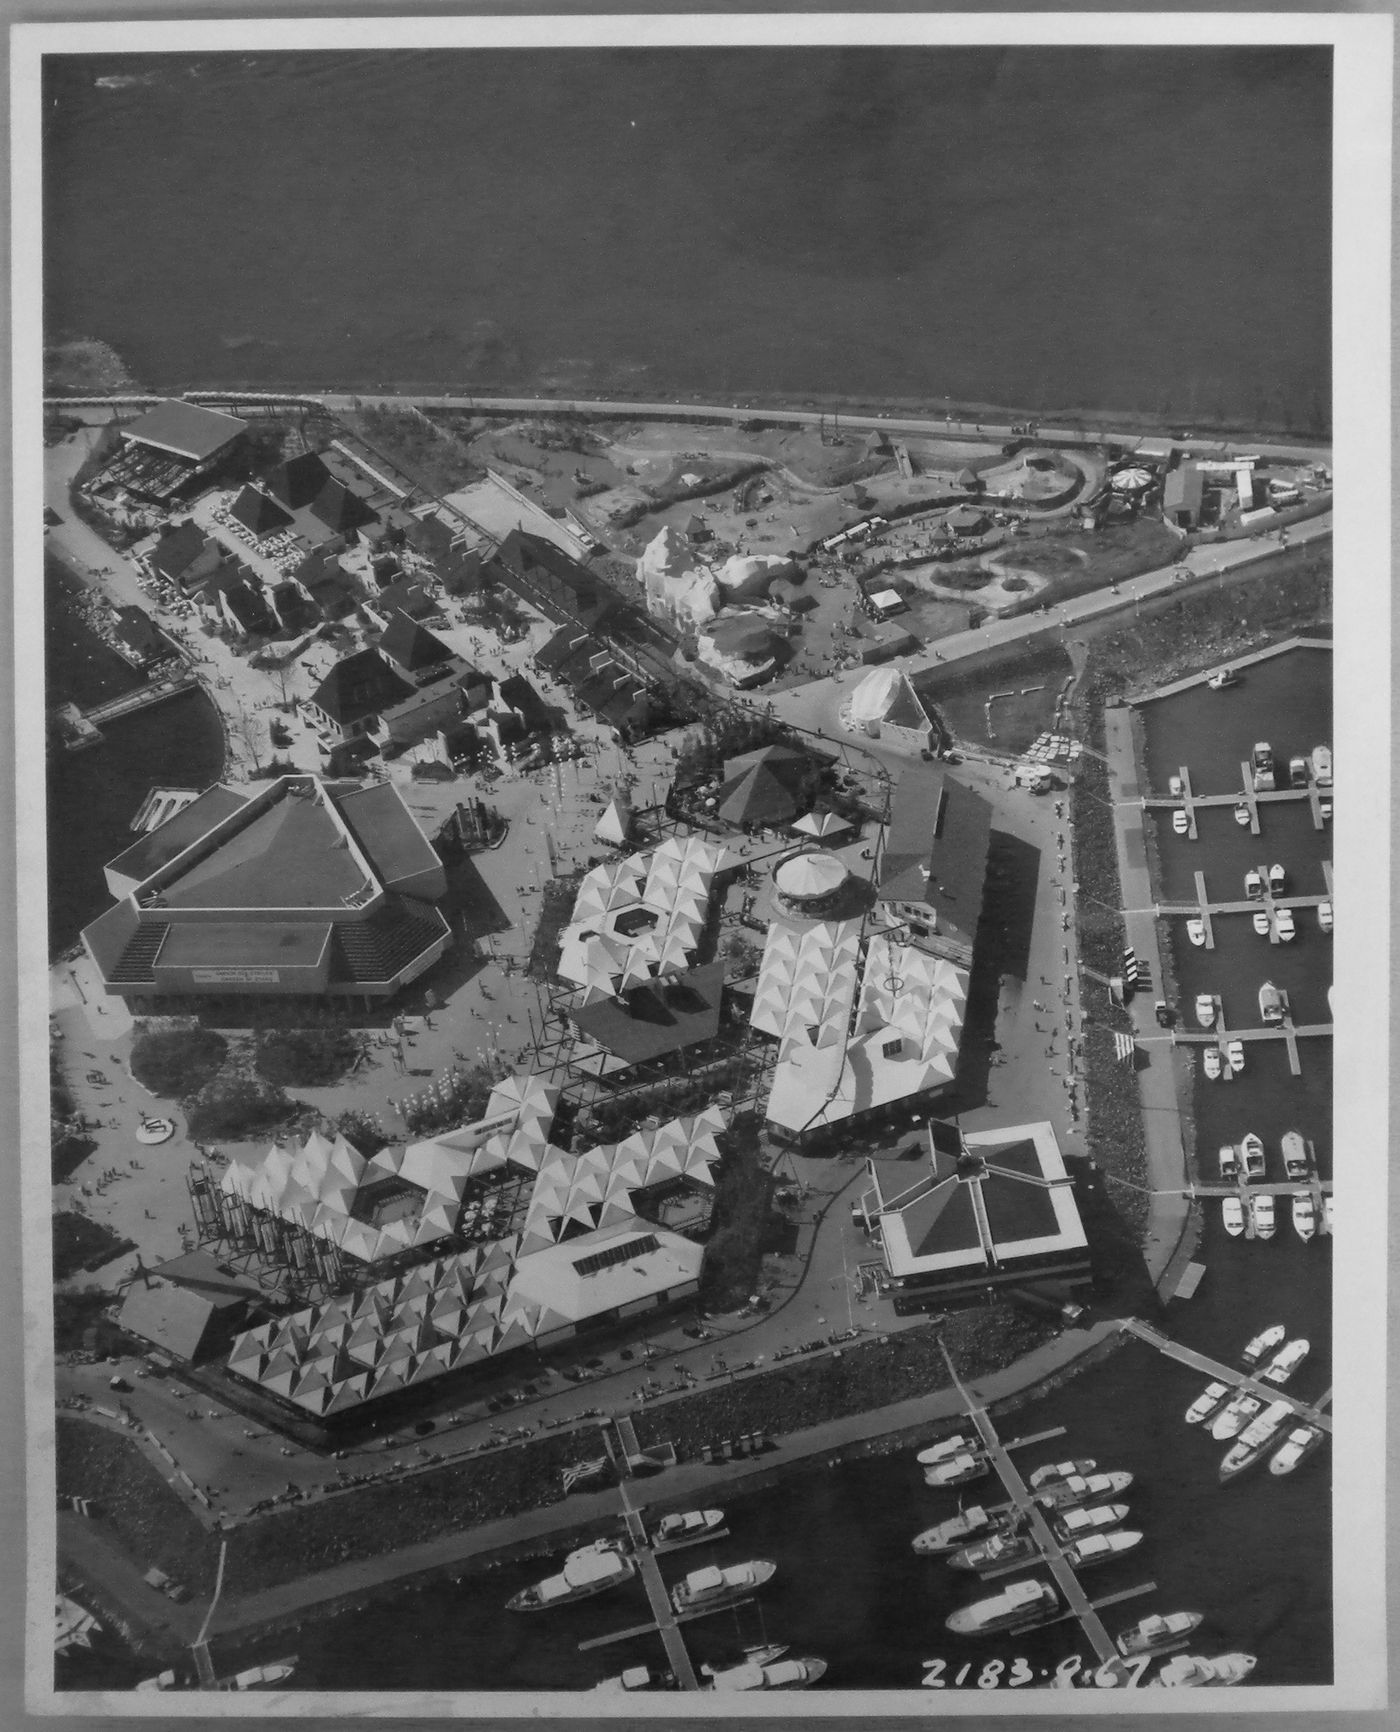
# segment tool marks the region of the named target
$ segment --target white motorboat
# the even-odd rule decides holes
[[[1311,754],[1313,778],[1321,788],[1331,786],[1333,779],[1333,763],[1331,749],[1325,745],[1314,746]]]
[[[1184,785],[1182,777],[1178,774],[1171,774],[1168,779],[1168,791],[1171,798],[1178,799],[1184,796]]]
[[[1259,990],[1259,1005],[1262,1021],[1267,1025],[1277,1025],[1282,1023],[1288,1011],[1288,994],[1269,981],[1264,981]]]
[[[1208,1384],[1204,1390],[1191,1404],[1186,1412],[1185,1418],[1187,1424],[1198,1424],[1212,1418],[1229,1395],[1230,1385],[1222,1381],[1214,1380]]]
[[[1251,917],[1251,922],[1255,933],[1262,937],[1269,938],[1271,931],[1269,914],[1266,908],[1260,907],[1254,911]]]
[[[1218,1154],[1219,1177],[1223,1180],[1232,1180],[1238,1178],[1240,1171],[1239,1152],[1234,1144],[1225,1144],[1220,1146]]]
[[[1251,755],[1251,768],[1256,772],[1272,772],[1274,765],[1273,753],[1270,744],[1266,741],[1258,741],[1253,747]]]
[[[1066,1562],[1076,1571],[1112,1561],[1138,1546],[1144,1537],[1139,1530],[1118,1529],[1112,1532],[1092,1534],[1068,1546],[1064,1553]]]
[[[1196,1629],[1203,1621],[1203,1615],[1192,1611],[1149,1615],[1117,1636],[1116,1645],[1120,1654],[1126,1658],[1159,1653]]]
[[[1263,879],[1258,869],[1250,868],[1244,876],[1244,884],[1245,894],[1248,899],[1257,900],[1262,898],[1264,885]]]
[[[1055,1517],[1052,1525],[1058,1537],[1063,1541],[1076,1541],[1090,1534],[1118,1527],[1129,1513],[1129,1506],[1124,1503],[1100,1505],[1071,1507]]]
[[[1133,1475],[1125,1470],[1084,1475],[1075,1475],[1047,1486],[1036,1493],[1036,1501],[1044,1510],[1062,1509],[1120,1495],[1133,1484]]]
[[[1289,777],[1290,785],[1295,788],[1306,787],[1308,782],[1308,764],[1307,759],[1301,756],[1296,756],[1289,759]]]
[[[671,1513],[663,1517],[651,1536],[653,1545],[662,1545],[678,1541],[697,1539],[706,1534],[715,1533],[724,1525],[724,1512],[718,1508]]]
[[[1222,1072],[1221,1056],[1219,1050],[1212,1046],[1207,1046],[1203,1052],[1202,1060],[1204,1073],[1208,1080],[1218,1080]]]
[[[1290,1473],[1319,1448],[1326,1435],[1321,1428],[1309,1425],[1299,1425],[1290,1430],[1285,1440],[1270,1459],[1269,1468],[1271,1475],[1279,1476]]]
[[[599,1542],[569,1554],[560,1573],[522,1590],[506,1602],[506,1609],[525,1612],[556,1607],[587,1598],[622,1584],[636,1575],[637,1565],[633,1556],[622,1552],[617,1542]]]
[[[1299,1179],[1308,1175],[1309,1163],[1305,1141],[1295,1129],[1282,1134],[1281,1145],[1286,1175],[1290,1179]]]
[[[1317,917],[1320,930],[1325,933],[1332,933],[1334,923],[1332,901],[1325,900],[1318,904]]]
[[[1292,942],[1296,935],[1296,927],[1292,909],[1287,907],[1279,907],[1275,912],[1275,923],[1277,935],[1280,942]]]
[[[1295,1338],[1287,1343],[1258,1374],[1259,1380],[1282,1387],[1310,1353],[1310,1342],[1304,1338]]]
[[[1274,1236],[1276,1223],[1274,1198],[1270,1193],[1254,1195],[1250,1200],[1256,1239],[1269,1240]]]
[[[1222,690],[1233,686],[1239,683],[1240,677],[1233,669],[1223,668],[1210,675],[1206,683],[1211,690]]]
[[[1213,994],[1203,993],[1198,995],[1195,1001],[1195,1012],[1198,1023],[1202,1028],[1209,1028],[1214,1024],[1216,1016],[1216,1002]]]
[[[1318,809],[1320,817],[1325,821],[1330,820],[1333,814],[1333,803],[1331,799],[1319,799]]]
[[[1185,924],[1189,941],[1193,946],[1200,947],[1205,946],[1206,934],[1204,920],[1199,917],[1190,917]]]
[[[972,1540],[989,1534],[1010,1523],[1006,1512],[992,1511],[981,1505],[973,1505],[945,1521],[922,1531],[912,1542],[914,1551],[922,1555],[940,1555],[954,1550]]]
[[[1083,1458],[1042,1465],[1028,1475],[1028,1484],[1034,1490],[1093,1473],[1098,1465],[1093,1459]]]
[[[1251,1339],[1244,1349],[1241,1355],[1242,1362],[1247,1366],[1255,1365],[1278,1348],[1286,1339],[1286,1328],[1281,1322],[1267,1328]]]
[[[920,1465],[930,1465],[959,1455],[974,1452],[980,1449],[980,1440],[975,1436],[970,1437],[963,1434],[958,1434],[943,1439],[921,1450],[915,1458]]]
[[[1258,1461],[1272,1446],[1279,1430],[1291,1417],[1293,1410],[1288,1402],[1278,1401],[1270,1404],[1247,1425],[1222,1461],[1219,1475],[1221,1483],[1227,1483]]]
[[[1237,1436],[1244,1428],[1264,1407],[1263,1400],[1242,1391],[1228,1403],[1212,1424],[1210,1434],[1215,1441],[1227,1441]]]
[[[1249,1675],[1257,1664],[1256,1657],[1242,1653],[1231,1653],[1211,1659],[1201,1656],[1177,1655],[1167,1662],[1154,1682],[1163,1687],[1203,1687],[1236,1685]]]
[[[275,1688],[293,1675],[297,1664],[297,1657],[293,1656],[287,1659],[269,1662],[249,1667],[217,1683],[219,1690],[240,1691]]]
[[[1248,1132],[1242,1139],[1240,1147],[1245,1177],[1248,1181],[1264,1177],[1266,1170],[1266,1158],[1264,1146],[1261,1139],[1254,1132]]]
[[[627,1669],[622,1674],[602,1680],[590,1688],[590,1693],[653,1692],[674,1688],[674,1678],[670,1673],[645,1665],[639,1665]]]
[[[1248,827],[1250,823],[1250,809],[1248,803],[1240,800],[1233,808],[1233,813],[1236,823],[1242,827]]]
[[[982,1635],[1023,1628],[1046,1621],[1058,1614],[1059,1596],[1048,1583],[1032,1578],[1011,1583],[998,1594],[974,1603],[953,1613],[945,1619],[945,1625],[952,1633],[960,1635]]]
[[[1292,1196],[1291,1217],[1294,1229],[1300,1239],[1307,1243],[1315,1234],[1317,1229],[1316,1210],[1311,1192],[1301,1191]]]
[[[1276,897],[1282,894],[1286,888],[1286,873],[1281,864],[1275,863],[1268,868],[1268,881],[1271,894]]]
[[[1225,1229],[1230,1236],[1237,1237],[1243,1232],[1245,1223],[1242,1203],[1240,1197],[1227,1197],[1222,1200],[1222,1218]]]
[[[710,1566],[690,1573],[672,1589],[672,1605],[678,1613],[726,1606],[748,1597],[773,1577],[777,1568],[775,1562],[761,1560],[751,1560],[724,1568]]]
[[[924,1480],[926,1485],[937,1488],[955,1487],[975,1481],[986,1476],[990,1470],[986,1456],[967,1454],[961,1454],[924,1468]]]
[[[706,1688],[717,1692],[742,1692],[762,1690],[806,1689],[817,1683],[828,1669],[827,1662],[817,1657],[808,1657],[781,1659],[767,1664],[751,1661],[740,1666],[721,1670],[701,1668],[708,1671],[710,1681]]]
[[[1234,1075],[1238,1075],[1245,1067],[1245,1050],[1243,1040],[1235,1039],[1227,1043],[1225,1050],[1225,1059]]]
[[[1331,1193],[1326,1193],[1323,1198],[1322,1215],[1322,1231],[1326,1236],[1331,1236],[1333,1231],[1333,1198]]]
[[[1189,827],[1189,820],[1185,810],[1179,808],[1172,813],[1172,829],[1176,835],[1188,835]]]

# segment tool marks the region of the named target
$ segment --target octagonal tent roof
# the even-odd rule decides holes
[[[829,854],[803,853],[785,862],[775,873],[775,883],[781,894],[797,900],[806,900],[828,896],[840,888],[848,878],[848,870],[840,860]]]

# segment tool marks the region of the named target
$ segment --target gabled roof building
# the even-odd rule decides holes
[[[963,967],[970,967],[982,906],[990,847],[991,807],[981,796],[940,768],[918,765],[904,771],[897,786],[882,859],[878,895],[889,919],[906,924],[913,942],[937,956],[944,956]]]

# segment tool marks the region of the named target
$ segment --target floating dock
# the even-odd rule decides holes
[[[1248,1372],[1228,1366],[1194,1350],[1181,1345],[1145,1323],[1130,1318],[1121,1320],[1120,1329],[1144,1341],[1163,1354],[1193,1368],[1212,1378],[1253,1394],[1266,1402],[1278,1401],[1289,1405],[1298,1417],[1331,1435],[1333,1427],[1331,1417],[1321,1409],[1332,1398],[1330,1389],[1313,1405],[1290,1395],[1286,1389],[1274,1384],[1261,1382]]]

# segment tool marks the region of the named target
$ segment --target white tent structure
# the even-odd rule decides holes
[[[570,922],[562,934],[558,978],[583,989],[586,1003],[613,996],[648,979],[682,972],[689,968],[707,919],[714,879],[733,863],[724,846],[695,838],[671,837],[652,852],[601,864],[581,880]]]
[[[614,846],[625,846],[631,834],[632,814],[630,806],[620,797],[614,797],[603,813],[593,831],[594,838]]]
[[[936,731],[931,716],[906,673],[900,668],[885,666],[874,669],[862,679],[842,706],[839,715],[843,727],[909,750],[932,749],[936,743]]]
[[[967,996],[968,974],[946,961],[878,935],[870,939],[862,958],[858,922],[818,925],[801,932],[781,922],[770,927],[750,1020],[753,1026],[780,1039],[766,1113],[769,1122],[796,1136],[944,1086],[954,1078]]]
[[[794,831],[820,839],[849,831],[852,827],[848,820],[831,811],[811,811],[795,821],[790,827]]]
[[[637,1133],[617,1144],[573,1154],[548,1143],[560,1090],[539,1076],[515,1076],[498,1085],[479,1124],[365,1160],[346,1144],[314,1135],[296,1152],[275,1146],[261,1162],[233,1162],[241,1175],[229,1189],[303,1207],[312,1183],[345,1203],[345,1220],[358,1185],[346,1175],[358,1162],[360,1178],[395,1177],[425,1189],[423,1215],[447,1219],[471,1180],[509,1164],[535,1176],[522,1231],[414,1266],[371,1286],[242,1333],[233,1343],[228,1369],[313,1415],[326,1418],[547,1336],[556,1336],[601,1313],[683,1297],[695,1289],[702,1247],[637,1215],[632,1193],[679,1179],[710,1190],[726,1117],[718,1108]],[[411,1249],[411,1236],[392,1250]]]
[[[774,881],[779,894],[791,901],[801,903],[823,900],[835,895],[851,875],[842,861],[830,854],[815,852],[798,854],[784,862],[774,874]]]

